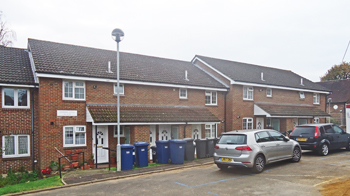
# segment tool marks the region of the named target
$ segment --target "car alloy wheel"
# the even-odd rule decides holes
[[[263,170],[265,166],[265,161],[262,155],[258,155],[255,159],[254,165],[252,169],[253,169],[253,172],[257,173],[261,173]]]
[[[296,147],[295,147],[293,151],[293,155],[292,160],[294,162],[299,162],[301,158],[301,152],[300,148]]]
[[[322,144],[320,151],[320,154],[324,156],[328,155],[329,149],[328,150],[328,145],[326,144]]]

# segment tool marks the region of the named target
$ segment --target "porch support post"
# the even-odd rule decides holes
[[[95,162],[96,166],[97,169],[97,162],[98,164],[97,155],[97,140],[98,142],[97,133],[97,125],[95,125],[95,156],[96,164]]]

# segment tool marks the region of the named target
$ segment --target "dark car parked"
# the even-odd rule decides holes
[[[339,127],[333,124],[303,124],[305,125],[296,126],[289,136],[289,138],[299,142],[300,145],[303,150],[312,150],[319,153],[319,154],[325,156],[329,154],[329,150],[339,149],[344,147],[348,150],[350,150],[350,135],[345,131]]]

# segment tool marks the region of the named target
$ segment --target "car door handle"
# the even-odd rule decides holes
[[[264,145],[260,146],[264,148],[265,146]]]

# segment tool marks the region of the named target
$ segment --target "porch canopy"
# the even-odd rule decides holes
[[[280,118],[306,118],[325,117],[330,117],[330,115],[317,107],[313,105],[299,104],[287,104],[265,103],[255,103],[254,106],[254,115],[256,116],[263,115],[261,116]]]
[[[205,107],[176,106],[168,106],[146,105],[120,105],[120,125],[133,125],[156,124],[193,124],[216,123],[220,123],[220,120],[214,115]],[[91,122],[95,125],[117,125],[117,106],[114,104],[87,104],[87,122]]]

